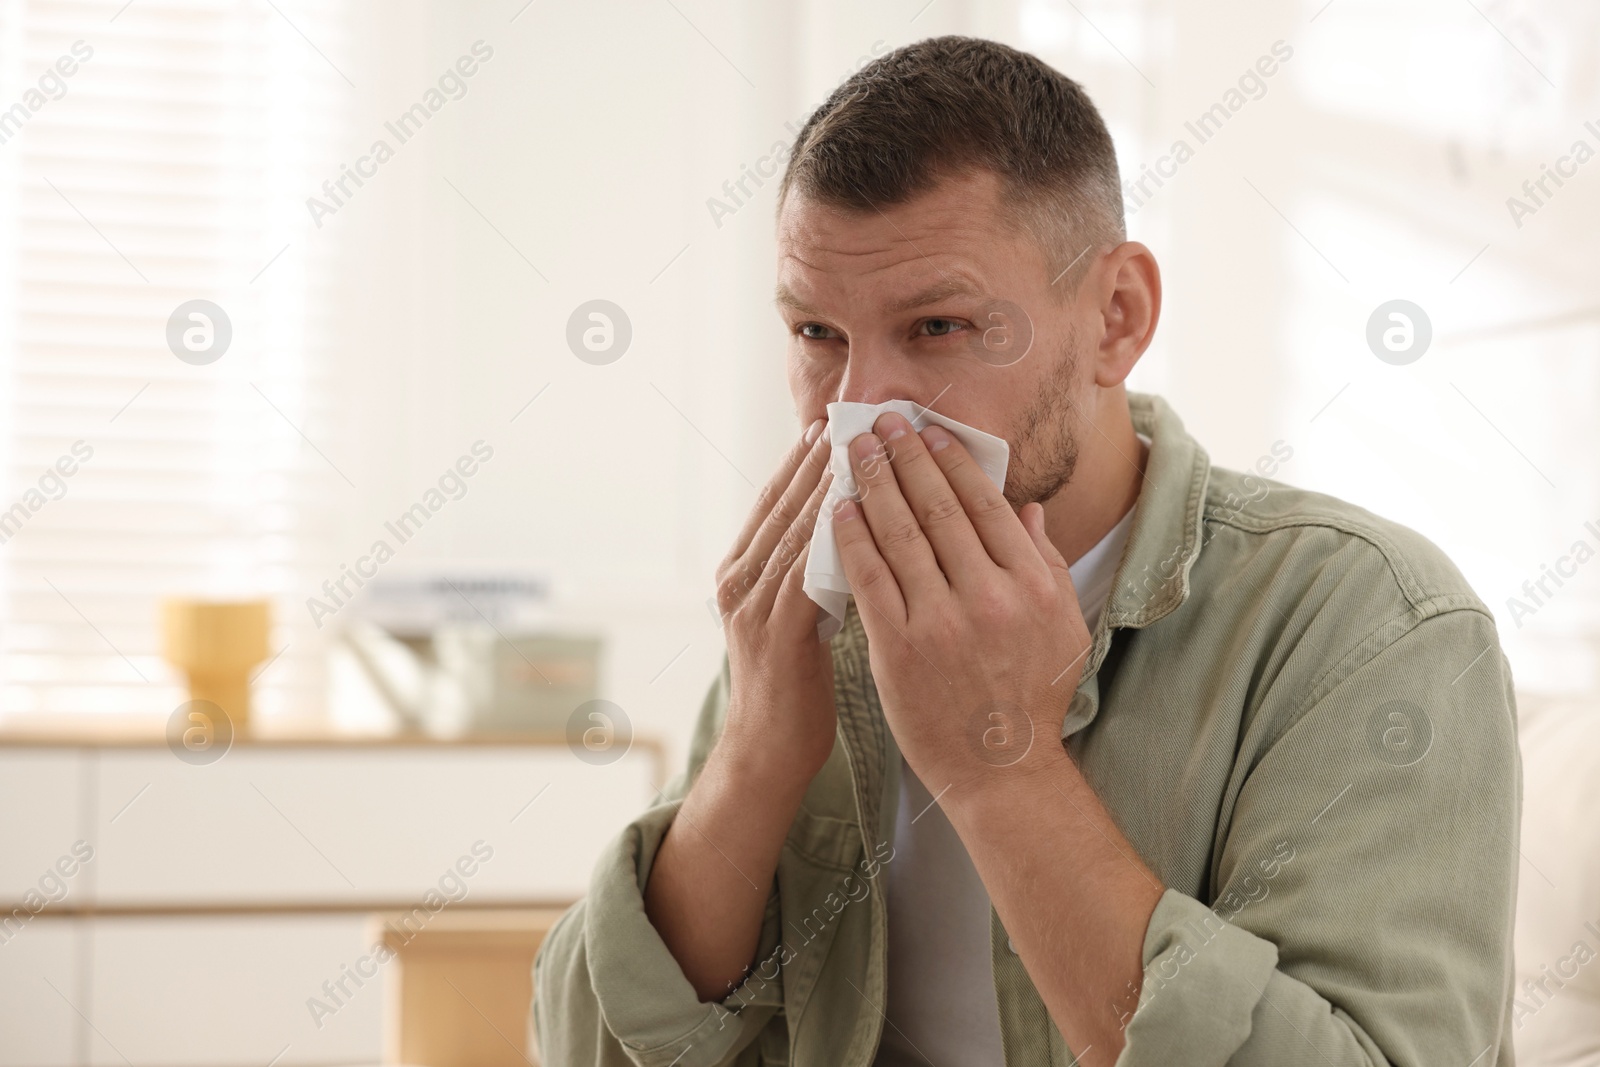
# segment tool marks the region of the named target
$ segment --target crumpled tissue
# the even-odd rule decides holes
[[[831,639],[842,627],[851,590],[840,559],[833,524],[833,509],[840,500],[861,498],[854,479],[848,448],[852,439],[871,430],[879,415],[893,411],[905,417],[917,432],[931,424],[946,428],[972,455],[977,464],[996,486],[1003,489],[1009,458],[1009,445],[1005,440],[942,415],[908,400],[894,400],[876,404],[838,402],[829,404],[827,429],[831,447],[830,464],[833,480],[813,530],[803,584],[804,592],[819,605],[818,634],[823,641]]]

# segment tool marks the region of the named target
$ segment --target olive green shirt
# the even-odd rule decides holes
[[[1491,615],[1443,553],[1421,535],[1330,497],[1215,467],[1160,397],[1129,394],[1135,428],[1152,440],[1128,545],[1063,724],[1064,743],[1130,843],[1166,888],[1144,933],[1142,988],[1103,1006],[1125,1025],[1124,1067],[1187,1065],[1511,1065],[1512,924],[1521,788],[1511,679]],[[833,754],[810,785],[782,852],[753,969],[723,1004],[702,1004],[645,914],[642,892],[666,829],[719,733],[729,688],[726,666],[702,707],[686,771],[602,853],[587,896],[557,923],[535,961],[535,1021],[545,1065],[870,1067],[886,1023],[886,866],[893,863],[896,749],[869,672],[865,634],[853,610],[833,644],[839,730]],[[992,972],[1008,1066],[1075,1064],[992,908]]]

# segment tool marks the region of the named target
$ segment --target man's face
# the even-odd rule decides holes
[[[1008,440],[1012,450],[1005,494],[1014,506],[1051,497],[1070,478],[1076,457],[1077,400],[1092,378],[1092,353],[1083,350],[1091,329],[1077,302],[1052,289],[1052,274],[1038,240],[1018,230],[1001,211],[1000,178],[986,170],[948,178],[910,202],[867,212],[846,212],[795,194],[783,206],[778,225],[778,308],[789,329],[788,377],[802,425],[825,416],[828,402],[907,399]]]

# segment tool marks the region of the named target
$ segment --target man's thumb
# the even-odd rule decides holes
[[[1070,576],[1068,564],[1056,548],[1045,532],[1044,514],[1042,505],[1034,501],[1024,506],[1019,515],[1024,527],[1041,556],[1059,580],[1064,579],[1070,584]]]

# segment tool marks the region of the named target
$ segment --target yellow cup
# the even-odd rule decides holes
[[[250,716],[250,671],[269,655],[270,605],[268,601],[214,602],[185,599],[168,599],[161,604],[164,657],[186,674],[191,700],[213,702],[226,713],[235,731],[247,730]]]

